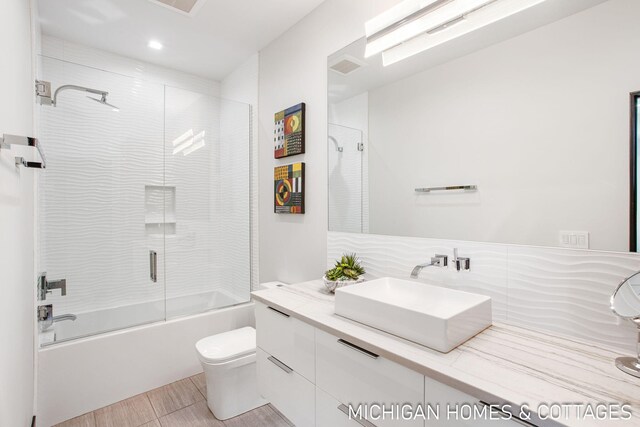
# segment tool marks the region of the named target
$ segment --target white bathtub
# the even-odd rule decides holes
[[[44,347],[67,341],[94,335],[157,322],[205,312],[212,310],[233,306],[247,302],[249,298],[242,298],[220,291],[208,292],[188,295],[166,299],[161,299],[147,302],[76,314],[77,318],[73,321],[69,320],[57,322],[46,331],[40,333],[40,345]],[[54,315],[67,314],[56,311],[54,306]]]
[[[56,323],[57,342],[38,350],[37,393],[37,425],[46,427],[166,384],[198,373],[202,370],[196,355],[194,345],[202,337],[254,324],[253,303],[245,303],[200,314],[172,319],[65,342],[59,342],[81,334],[82,330],[93,333],[95,327],[117,329],[119,318],[125,325],[131,325],[132,318],[125,315],[136,315],[144,322],[144,313],[159,313],[151,305],[164,302],[150,302],[143,307],[129,306],[116,313],[97,312],[80,314],[77,320]],[[174,317],[193,309],[193,304],[206,300],[187,298],[168,304],[167,317]],[[219,299],[221,303],[224,298],[220,295],[211,297]]]

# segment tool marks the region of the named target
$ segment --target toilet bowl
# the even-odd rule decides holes
[[[261,398],[257,390],[256,363],[256,330],[250,326],[207,337],[200,340],[196,343],[196,350],[203,367],[206,379],[208,406],[216,418],[223,420],[234,417],[268,403],[267,401]]]

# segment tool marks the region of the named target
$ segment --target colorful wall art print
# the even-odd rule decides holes
[[[280,166],[274,168],[274,184],[275,188],[274,209],[275,214],[276,213],[305,214],[304,202],[305,168],[305,163],[296,163],[288,165]]]
[[[301,103],[275,114],[274,147],[275,148],[274,155],[275,158],[281,158],[304,153],[305,151],[305,104]]]

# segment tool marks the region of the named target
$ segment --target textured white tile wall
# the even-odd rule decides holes
[[[57,107],[39,106],[41,115],[40,138],[48,162],[47,169],[39,175],[39,267],[52,279],[66,278],[68,288],[66,297],[60,297],[57,291],[47,298],[47,303],[53,303],[56,314],[79,313],[148,300],[165,298],[162,272],[156,285],[149,280],[149,249],[155,249],[162,254],[163,238],[147,238],[145,231],[145,185],[163,185],[163,114],[164,90],[162,85],[44,57],[42,76],[51,81],[54,87],[71,83],[110,91],[109,101],[121,108],[120,113],[87,99],[84,93],[73,91],[61,92]]]
[[[219,189],[220,193],[218,205],[220,209],[221,242],[217,246],[220,251],[220,265],[224,265],[228,270],[228,282],[223,284],[238,300],[246,300],[250,299],[252,262],[251,258],[251,212],[250,208],[252,201],[250,187],[251,176],[250,169],[251,143],[251,107],[244,103],[224,99],[221,101],[220,154],[219,159],[221,172]]]
[[[609,297],[621,280],[640,269],[640,255],[636,254],[560,249],[420,238],[329,232],[327,266],[331,266],[336,258],[345,252],[356,252],[362,259],[368,278],[388,276],[408,278],[414,266],[427,260],[435,254],[446,254],[452,259],[453,248],[459,248],[459,255],[471,257],[471,271],[458,273],[451,262],[448,269],[429,267],[422,270],[419,280],[426,283],[492,296],[494,320],[593,342],[594,344],[614,347],[630,353],[634,353],[637,330],[630,322],[620,321],[608,308]]]
[[[47,302],[53,302],[57,313],[80,313],[148,301],[218,290],[245,301],[249,293],[249,217],[250,213],[249,168],[250,106],[238,102],[221,101],[217,96],[219,84],[168,70],[153,69],[151,78],[148,70],[136,68],[135,61],[49,39],[49,55],[56,54],[51,45],[64,47],[63,61],[46,56],[42,58],[44,78],[52,81],[53,86],[72,83],[110,91],[109,101],[121,108],[118,112],[92,102],[79,92],[62,92],[57,108],[42,107],[42,142],[50,163],[41,180],[40,211],[41,270],[47,270],[51,279],[67,277],[69,287],[67,297],[51,295]],[[164,185],[175,188],[175,215],[165,217],[175,232],[166,236],[146,230],[145,187]],[[190,130],[195,134],[204,132],[204,146],[192,153],[174,152],[173,140]],[[149,278],[149,252],[153,248],[159,255],[159,279],[154,285]],[[95,66],[74,65],[69,59],[84,61]],[[184,89],[157,83],[163,79]],[[98,65],[111,71],[102,71]]]
[[[221,83],[221,98],[241,102],[251,106],[251,125],[250,180],[250,195],[251,201],[250,205],[251,225],[251,285],[254,290],[259,282],[259,232],[258,227],[259,223],[258,210],[258,110],[259,62],[259,54],[255,54],[241,66],[225,78]]]

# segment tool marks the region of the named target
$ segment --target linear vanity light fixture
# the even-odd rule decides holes
[[[5,149],[10,149],[12,145],[19,145],[35,147],[41,159],[41,162],[33,162],[27,161],[22,157],[15,157],[15,165],[30,168],[46,169],[46,161],[37,138],[13,135],[7,134],[3,134],[0,138],[0,150]]]
[[[503,19],[548,0],[406,0],[395,7],[368,22],[365,26],[367,36],[366,57],[382,52],[384,66],[389,65]]]

